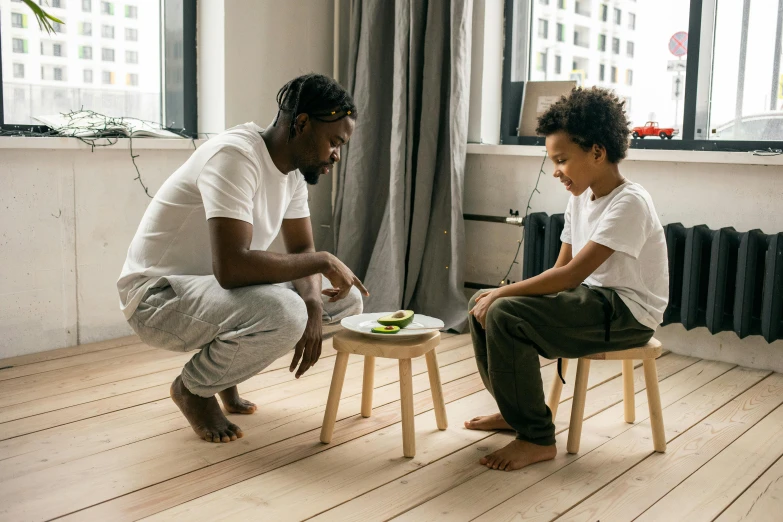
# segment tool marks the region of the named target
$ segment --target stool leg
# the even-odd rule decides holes
[[[654,447],[655,451],[662,453],[666,451],[666,442],[662,410],[659,389],[656,363],[655,359],[644,359],[643,363],[646,387]]]
[[[414,419],[412,378],[411,359],[399,359],[399,366],[401,402],[402,422],[403,448],[403,453],[405,457],[415,457],[415,434]]]
[[[375,360],[375,356],[365,356],[364,362],[363,383],[362,393],[361,412],[362,417],[367,418],[371,416],[372,410],[373,394],[374,380]]]
[[[447,430],[448,424],[441,382],[440,378],[439,367],[435,350],[433,349],[425,354],[428,370],[428,374],[430,383],[437,426],[439,430]]]
[[[567,446],[567,452],[571,454],[576,454],[579,450],[582,426],[584,414],[586,395],[590,365],[590,359],[579,358],[578,362],[574,393],[572,403],[572,407]]]
[[[561,396],[563,384],[559,376],[556,372],[551,385],[549,397],[547,405],[551,411],[553,424],[555,421],[557,412]],[[564,358],[562,361],[562,372],[564,376],[567,371],[569,360]]]
[[[622,363],[623,390],[624,394],[624,412],[625,422],[631,424],[635,422],[635,404],[634,381],[634,367],[633,360],[623,360]]]
[[[349,354],[345,352],[338,352],[336,358],[323,422],[320,438],[321,442],[327,444],[331,441],[334,429],[340,399],[348,362]]]

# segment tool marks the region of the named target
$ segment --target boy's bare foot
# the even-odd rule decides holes
[[[495,430],[513,430],[513,428],[505,421],[500,413],[496,413],[488,416],[479,416],[463,423],[467,429],[492,431]]]
[[[480,463],[491,469],[510,471],[520,469],[535,463],[554,459],[557,453],[556,445],[546,446],[537,445],[523,440],[516,439],[503,448],[481,458]]]
[[[171,397],[187,419],[194,431],[199,437],[209,442],[230,442],[242,437],[243,433],[240,428],[226,419],[215,397],[205,398],[192,394],[184,385],[179,375],[172,384],[170,390]]]
[[[254,413],[258,407],[255,404],[240,397],[238,391],[237,386],[236,385],[219,392],[219,394],[225,410],[229,413],[250,414]]]

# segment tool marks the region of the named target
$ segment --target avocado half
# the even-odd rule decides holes
[[[414,312],[410,310],[400,310],[392,314],[380,318],[376,321],[381,325],[390,326],[397,326],[400,328],[405,328],[412,323],[414,316]]]
[[[391,325],[387,326],[383,326],[375,327],[372,330],[373,333],[386,334],[395,334],[400,331],[400,327]]]

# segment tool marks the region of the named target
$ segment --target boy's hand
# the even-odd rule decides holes
[[[490,306],[497,298],[494,291],[489,291],[479,295],[476,299],[476,305],[468,312],[475,317],[477,321],[481,324],[482,328],[486,328],[486,317]]]

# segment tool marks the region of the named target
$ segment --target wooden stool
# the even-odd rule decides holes
[[[411,359],[425,354],[438,429],[443,430],[447,429],[447,419],[435,348],[440,343],[440,332],[434,332],[408,339],[402,338],[386,341],[379,341],[348,330],[337,333],[334,337],[333,346],[337,353],[320,439],[324,443],[329,443],[332,437],[348,361],[349,353],[364,355],[364,366],[361,415],[366,418],[371,415],[375,362],[376,357],[399,359],[400,386],[402,418],[403,452],[405,457],[415,457],[415,439]]]
[[[640,358],[643,362],[644,373],[654,448],[656,452],[666,452],[666,443],[655,359],[662,354],[662,344],[653,337],[645,346],[626,350],[602,353],[579,358],[574,391],[567,446],[567,453],[576,454],[579,450],[590,364],[590,360],[622,360],[623,391],[624,395],[624,415],[626,423],[633,423],[635,419],[634,368],[633,361]],[[551,388],[548,404],[554,422],[562,391],[562,382],[557,374],[555,375]],[[568,365],[567,358],[562,360],[562,371],[564,375]]]

